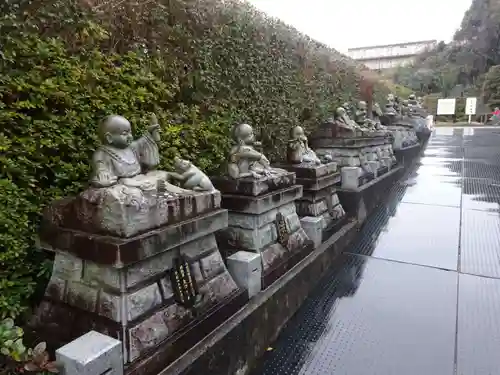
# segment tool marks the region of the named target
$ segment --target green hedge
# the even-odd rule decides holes
[[[17,316],[24,308],[38,281],[48,274],[34,245],[41,209],[52,200],[81,191],[85,186],[89,172],[89,159],[97,144],[95,126],[103,116],[113,113],[123,114],[134,124],[136,133],[144,129],[150,112],[156,112],[162,125],[163,168],[168,168],[171,157],[178,153],[192,160],[207,172],[214,173],[221,167],[230,143],[230,126],[236,122],[247,121],[255,125],[271,158],[279,159],[289,127],[299,123],[311,128],[346,100],[359,98],[362,75],[349,59],[238,1],[200,0],[163,0],[144,2],[58,0],[54,1],[25,0],[0,4],[0,190],[0,318],[5,315]],[[383,83],[375,83],[375,95],[380,101],[389,92]]]

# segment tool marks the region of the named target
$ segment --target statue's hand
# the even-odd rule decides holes
[[[268,167],[270,167],[270,163],[266,156],[262,155],[260,161],[260,162],[263,166],[267,168]]]
[[[159,131],[160,125],[158,124],[152,124],[154,125],[150,125],[147,129],[149,133],[153,134],[154,132]]]
[[[116,183],[117,182],[117,178],[113,176],[113,175],[106,171],[102,171],[96,174],[96,181],[99,185],[104,186],[110,186]]]

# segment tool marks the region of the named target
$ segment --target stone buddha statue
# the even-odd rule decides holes
[[[372,110],[373,119],[375,123],[380,123],[380,117],[383,116],[383,113],[379,104],[374,102]]]
[[[397,113],[394,106],[395,106],[395,99],[393,94],[389,94],[387,97],[387,101],[385,107],[384,115],[389,116],[395,116],[398,114]]]
[[[253,129],[249,124],[238,124],[233,129],[233,137],[236,143],[230,151],[228,165],[228,175],[235,179],[250,177],[258,179],[265,177],[270,177],[282,175],[288,173],[285,170],[271,167],[269,161],[265,155],[254,148],[256,146],[260,146],[260,142],[256,142]]]
[[[415,94],[411,94],[410,96],[409,94],[408,100],[408,104],[411,106],[416,106],[416,108],[419,104]]]
[[[394,104],[393,106],[398,116],[399,115],[401,114],[401,102],[399,97],[398,96],[394,96]]]
[[[358,104],[356,113],[355,118],[356,123],[362,128],[369,132],[374,131],[376,130],[375,125],[371,119],[367,116],[367,103],[364,101],[359,101]]]
[[[351,119],[344,107],[340,107],[336,110],[334,122],[337,128],[337,137],[356,137],[358,132],[364,132],[356,123],[356,122]]]
[[[381,118],[384,114],[378,103],[374,103],[372,110],[373,118],[373,122],[376,130],[381,131],[387,133],[388,131],[387,127],[382,124],[381,119]]]
[[[153,114],[146,134],[136,140],[133,140],[130,122],[122,116],[114,115],[108,117],[100,124],[99,133],[101,145],[94,153],[92,159],[92,173],[90,181],[91,186],[95,188],[106,188],[116,185],[123,185],[133,188],[138,188],[144,191],[155,190],[172,193],[189,193],[193,191],[180,188],[168,182],[170,173],[154,170],[160,161],[159,151],[157,143],[160,139],[159,126],[156,116]]]
[[[294,126],[290,131],[290,139],[288,140],[287,155],[287,159],[289,163],[294,164],[308,163],[317,165],[321,164],[321,161],[316,154],[308,145],[308,140],[301,126]]]
[[[356,110],[354,106],[350,103],[349,102],[345,102],[342,106],[344,109],[347,115],[350,119],[354,119]]]
[[[403,100],[401,108],[401,115],[404,116],[410,116],[410,109],[408,100]]]

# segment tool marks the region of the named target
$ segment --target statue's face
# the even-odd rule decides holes
[[[293,133],[293,138],[296,139],[300,140],[304,140],[305,136],[305,134],[303,128],[299,126],[298,126],[294,128]]]
[[[108,144],[121,149],[128,148],[133,139],[130,122],[124,118],[120,116],[117,116],[110,118],[105,126],[106,130],[105,137]]]
[[[343,107],[339,107],[336,112],[339,117],[344,117],[346,113],[346,111]]]
[[[366,102],[362,101],[361,100],[358,104],[358,108],[361,110],[366,110],[367,105]]]
[[[240,126],[239,137],[245,144],[251,144],[253,143],[255,139],[253,129],[250,125],[244,124]]]

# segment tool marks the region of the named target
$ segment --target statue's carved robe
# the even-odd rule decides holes
[[[157,144],[152,138],[150,134],[146,135],[132,142],[129,148],[123,149],[118,149],[111,146],[104,145],[99,147],[95,152],[93,156],[93,173],[91,179],[91,183],[96,186],[110,186],[116,183],[122,178],[131,178],[153,169],[159,164],[159,152]]]

